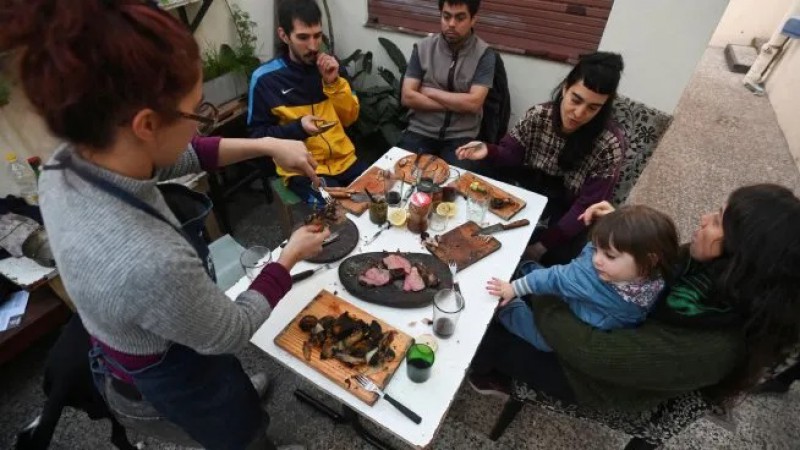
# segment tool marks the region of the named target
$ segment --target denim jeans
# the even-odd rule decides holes
[[[541,351],[548,352],[552,352],[552,348],[547,343],[536,326],[533,311],[527,303],[518,297],[510,301],[507,305],[497,311],[497,319],[508,331],[529,343]],[[544,268],[542,265],[534,261],[522,261],[517,272],[517,277],[523,277],[535,270]]]
[[[132,428],[152,437],[186,445],[199,445],[212,450],[267,449],[275,448],[266,436],[267,416],[261,408],[258,395],[236,357],[232,355],[202,355],[185,346],[174,343],[157,363],[139,370],[129,371],[122,368],[95,346],[90,353],[91,367],[99,390],[104,396],[110,408],[124,426]],[[106,364],[113,364],[133,377],[135,387],[142,396],[141,400],[127,398],[115,388]]]

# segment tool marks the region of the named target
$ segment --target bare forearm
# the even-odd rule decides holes
[[[479,101],[472,93],[453,93],[433,88],[426,88],[424,94],[429,98],[444,106],[448,110],[460,113],[476,113],[482,106],[482,101]]]
[[[259,143],[260,139],[223,138],[220,143],[219,150],[219,166],[225,166],[258,157],[267,156],[271,156],[268,151],[269,145],[264,146],[264,143]],[[261,138],[267,140],[274,140],[274,138]]]
[[[403,93],[402,101],[403,105],[410,109],[421,111],[445,111],[448,109],[440,103],[417,91],[407,91]]]

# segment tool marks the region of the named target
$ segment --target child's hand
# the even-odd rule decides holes
[[[487,282],[487,291],[492,295],[501,297],[501,302],[500,300],[499,306],[504,306],[512,300],[515,296],[513,289],[511,284],[503,281],[497,278],[493,278]]]

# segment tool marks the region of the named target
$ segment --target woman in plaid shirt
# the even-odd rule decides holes
[[[612,107],[623,68],[622,56],[614,53],[598,52],[583,56],[561,84],[555,89],[552,101],[532,107],[510,132],[496,145],[475,141],[457,149],[458,159],[485,160],[495,167],[524,167],[517,177],[524,188],[547,195],[548,203],[542,216],[547,223],[547,227],[536,230],[526,252],[526,258],[540,261],[546,265],[566,263],[575,257],[585,243],[587,227],[577,218],[589,205],[611,198],[626,144],[623,132],[612,120]]]

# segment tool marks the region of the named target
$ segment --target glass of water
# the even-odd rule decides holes
[[[246,249],[240,256],[240,262],[247,276],[250,280],[254,280],[259,274],[264,267],[272,261],[272,253],[270,248],[262,246],[253,246]]]
[[[470,195],[467,200],[467,220],[472,221],[479,225],[481,225],[484,221],[489,204],[489,197],[484,195]]]

